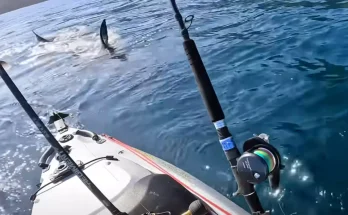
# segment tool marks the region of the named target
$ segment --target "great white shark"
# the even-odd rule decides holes
[[[112,58],[122,59],[126,59],[126,58],[125,54],[121,54],[115,55],[115,51],[116,49],[109,44],[108,37],[108,31],[106,23],[106,20],[104,19],[100,27],[100,40],[103,48],[107,50],[113,56]],[[46,43],[55,41],[53,40],[55,39],[48,39],[43,37],[39,35],[35,32],[33,30],[34,35],[35,35],[38,42]]]
[[[106,20],[104,19],[100,27],[100,40],[103,48],[107,50],[110,54],[112,59],[116,59],[127,60],[127,58],[125,54],[120,54],[122,53],[115,54],[116,49],[109,44],[108,37],[108,31],[106,23]],[[54,41],[54,37],[53,39],[48,39],[43,37],[39,35],[34,31],[32,31],[36,37],[36,38],[38,42],[47,43],[52,42]],[[5,69],[10,69],[11,65],[4,61],[1,61],[0,59],[0,65]]]

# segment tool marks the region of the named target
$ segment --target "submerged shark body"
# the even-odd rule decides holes
[[[116,54],[115,56],[115,51],[116,49],[111,46],[108,41],[108,32],[106,22],[106,21],[104,18],[100,27],[100,40],[103,48],[107,50],[112,56],[112,59],[117,59],[126,60],[126,55],[124,54]],[[53,42],[54,39],[47,39],[41,36],[40,36],[33,31],[34,35],[35,35],[38,42],[46,43],[51,42]]]

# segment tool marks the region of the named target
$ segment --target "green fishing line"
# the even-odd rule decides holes
[[[267,164],[268,166],[269,172],[270,172],[274,169],[275,165],[274,158],[273,156],[269,151],[262,148],[260,148],[252,152],[262,158]]]

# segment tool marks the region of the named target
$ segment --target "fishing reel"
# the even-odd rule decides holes
[[[281,158],[279,153],[276,148],[269,144],[268,135],[264,134],[260,134],[259,136],[256,136],[248,140],[244,143],[243,148],[244,153],[241,155],[237,161],[237,172],[240,179],[254,185],[260,183],[264,181],[268,178],[270,187],[273,189],[277,189],[279,187],[280,179],[280,171],[283,167],[281,163]]]

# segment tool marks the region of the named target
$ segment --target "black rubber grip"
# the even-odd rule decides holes
[[[204,102],[211,118],[212,122],[215,122],[224,119],[224,114],[221,107],[206,70],[196,46],[193,40],[190,39],[183,42],[184,48],[189,61],[197,83],[199,89]]]
[[[230,132],[229,131],[227,126],[217,129],[217,133],[219,138],[219,140],[223,140],[224,139],[232,136]]]
[[[238,159],[241,155],[238,149],[236,148],[234,148],[230,150],[224,151],[227,159],[229,162],[231,166],[236,166],[237,164],[237,157]]]

